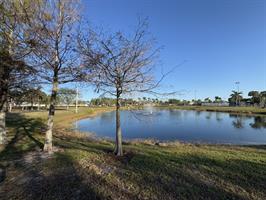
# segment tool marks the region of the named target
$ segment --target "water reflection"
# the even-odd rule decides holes
[[[217,122],[222,121],[222,114],[220,112],[216,112],[216,121],[219,121]]]
[[[207,112],[206,115],[206,119],[211,119],[212,115],[212,112]]]
[[[245,144],[266,144],[266,117],[223,113],[219,112],[214,112],[168,109],[154,109],[148,108],[144,110],[125,110],[121,111],[121,124],[124,139],[145,138],[152,138],[160,140],[179,140],[193,142],[224,143]],[[115,112],[108,112],[91,119],[86,119],[78,121],[78,129],[82,131],[95,132],[100,137],[104,137],[115,138]]]
[[[196,116],[200,116],[202,112],[200,111],[196,111],[195,114]]]
[[[250,126],[255,129],[261,129],[266,128],[266,117],[257,116],[255,117],[254,118],[254,123],[250,123]]]
[[[241,129],[245,127],[245,121],[253,119],[253,123],[249,123],[249,126],[254,129],[265,129],[266,127],[266,117],[262,116],[255,116],[245,115],[233,114],[229,114],[229,117],[232,118],[233,118],[232,124],[235,128],[240,129]]]

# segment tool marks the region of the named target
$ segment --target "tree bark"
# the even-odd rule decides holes
[[[117,96],[116,103],[116,138],[115,151],[115,155],[120,156],[124,155],[123,154],[122,145],[122,136],[120,120],[120,100],[119,96]]]
[[[13,101],[11,97],[8,107],[8,112],[12,112],[13,105]]]
[[[10,72],[7,68],[4,68],[4,70],[3,77],[1,77],[0,78],[2,78],[0,92],[0,144],[5,144],[6,140],[6,114],[5,110],[6,108],[5,106],[7,102],[7,97],[8,89],[7,82],[9,78]]]
[[[76,98],[75,109],[75,113],[78,113],[78,86],[76,89]]]
[[[4,111],[0,111],[0,145],[2,145],[6,143],[6,128],[5,117],[6,115]]]
[[[37,109],[39,112],[40,108],[40,99],[38,99],[38,105]]]
[[[54,124],[53,120],[55,112],[56,97],[58,89],[58,78],[57,73],[56,71],[54,77],[53,81],[53,85],[52,92],[50,99],[50,104],[48,116],[47,129],[45,136],[45,141],[44,148],[43,150],[49,153],[52,153],[52,136],[53,124]]]
[[[33,101],[31,101],[31,111],[33,111]]]

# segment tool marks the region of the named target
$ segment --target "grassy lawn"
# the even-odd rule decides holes
[[[259,114],[266,115],[266,108],[252,107],[251,106],[247,107],[228,107],[204,106],[160,106],[158,107],[166,108],[170,108],[186,110],[190,110],[205,111],[223,112],[236,113],[254,114]]]
[[[8,116],[9,138],[9,143],[0,153],[0,167],[6,172],[0,183],[0,199],[63,199],[167,199],[266,199],[266,146],[251,146],[247,147],[218,145],[198,145],[177,143],[166,146],[160,146],[142,142],[124,144],[125,156],[117,158],[112,153],[115,144],[109,141],[95,141],[82,134],[75,133],[69,129],[73,120],[91,116],[110,109],[102,108],[93,109],[83,108],[78,115],[71,111],[60,111],[56,112],[54,142],[57,151],[51,156],[40,151],[43,145],[45,121],[47,113],[33,112],[24,115],[13,113]]]

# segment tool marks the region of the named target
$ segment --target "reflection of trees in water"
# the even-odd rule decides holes
[[[130,110],[130,112],[127,117],[132,117],[137,120],[141,122],[150,123],[156,120],[158,115],[159,115],[163,114],[159,111],[159,112],[156,110],[150,111],[152,110],[148,110],[142,109],[144,110]]]
[[[195,114],[196,116],[200,116],[202,112],[200,111],[196,111]]]
[[[236,119],[232,121],[232,124],[235,128],[240,129],[244,128],[244,123],[241,117],[237,117]]]
[[[173,118],[178,119],[181,117],[182,111],[174,109],[169,109],[169,117],[173,119]]]
[[[216,120],[218,121],[222,121],[221,113],[217,112],[216,113]]]
[[[113,120],[114,120],[114,113],[112,112],[108,112],[104,113],[100,115],[99,116],[101,120],[101,121],[105,122],[109,122]]]
[[[207,112],[206,119],[211,119],[212,115],[212,112]]]
[[[248,119],[252,119],[251,118],[255,121],[254,122],[249,124],[251,128],[258,129],[266,128],[266,117],[259,116],[255,116],[254,118],[254,116],[242,115],[233,114],[229,114],[230,119],[231,118],[235,118],[234,119],[232,122],[233,126],[236,128],[244,128],[244,121]]]
[[[248,117],[244,115],[230,114],[229,113],[229,117],[232,118],[233,118],[232,124],[235,128],[240,129],[244,128],[244,120],[248,119]]]
[[[259,116],[255,116],[257,117],[254,117],[254,123],[250,123],[250,126],[253,128],[257,129],[261,129],[266,128],[266,117]]]

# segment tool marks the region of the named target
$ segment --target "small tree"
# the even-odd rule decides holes
[[[84,60],[84,65],[90,73],[96,74],[89,81],[95,84],[97,91],[101,91],[106,94],[109,94],[116,97],[116,132],[115,153],[118,157],[123,155],[122,144],[122,136],[120,118],[121,96],[127,94],[137,92],[150,92],[158,86],[162,78],[156,82],[152,73],[154,68],[154,62],[158,53],[158,49],[154,49],[153,40],[147,39],[147,21],[141,21],[138,25],[134,33],[131,37],[119,32],[106,36],[98,34],[90,30],[89,36],[86,38],[80,38],[79,42],[81,51],[80,52]]]
[[[215,96],[215,102],[218,103],[222,101],[222,98],[218,96]]]
[[[249,97],[250,95],[252,103],[253,105],[261,103],[260,102],[260,93],[257,91],[250,91],[248,94]]]
[[[259,94],[260,98],[260,103],[261,107],[266,107],[266,91],[264,91],[260,92],[260,96]]]
[[[76,97],[76,91],[72,89],[65,88],[61,88],[58,92],[59,98],[60,103],[64,103],[67,107],[67,110],[69,110],[69,105],[74,102],[74,101]]]
[[[212,102],[210,98],[208,97],[203,100],[207,103],[211,103]]]

